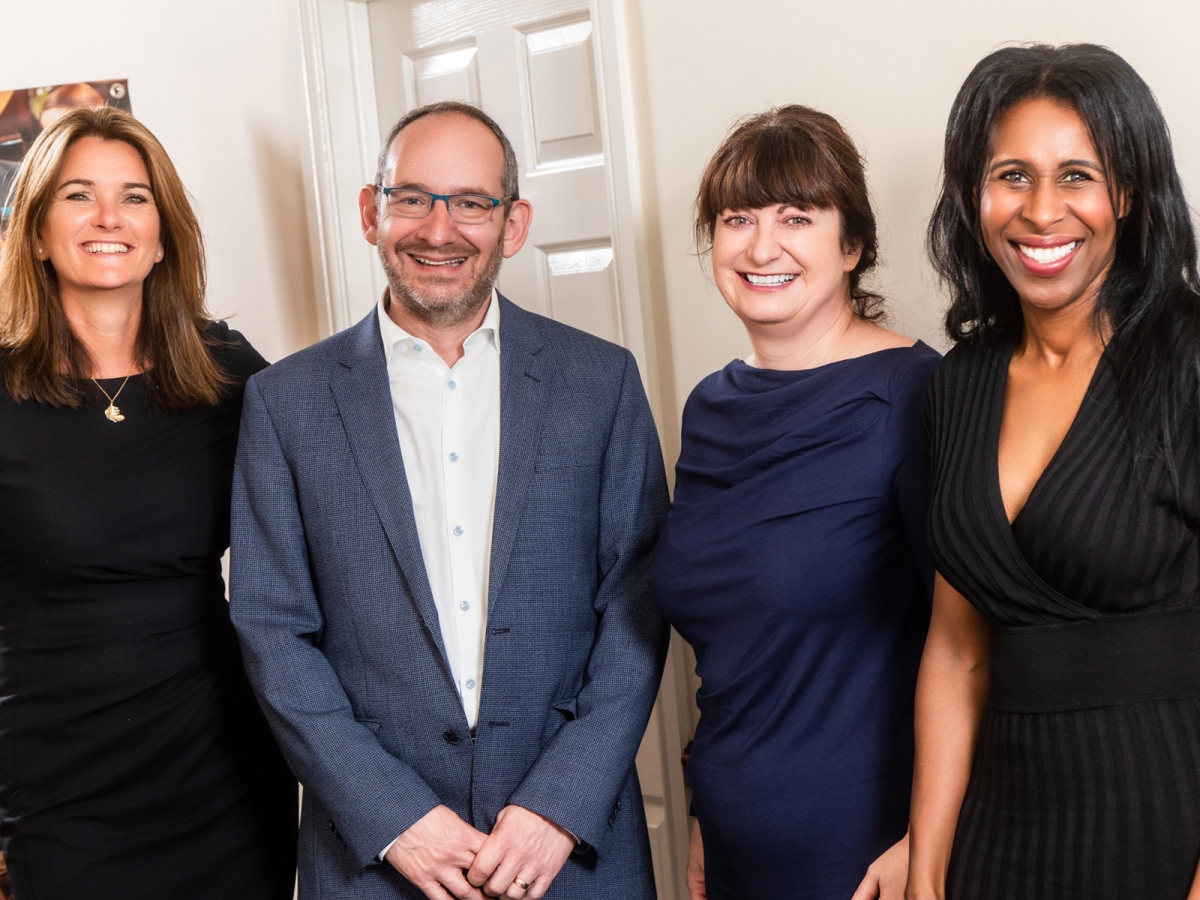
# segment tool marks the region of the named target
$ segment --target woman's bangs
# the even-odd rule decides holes
[[[722,172],[714,179],[710,207],[717,216],[725,210],[746,210],[787,205],[803,210],[832,208],[837,205],[832,180],[812,153],[798,152],[800,148],[783,145],[771,146],[771,142],[764,142],[732,157]]]

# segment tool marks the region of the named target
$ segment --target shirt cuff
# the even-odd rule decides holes
[[[397,838],[393,839],[377,856],[377,859],[381,862],[385,860],[386,856],[390,849],[394,844],[399,837],[398,835]]]

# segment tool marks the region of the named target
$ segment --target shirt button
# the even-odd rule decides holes
[[[458,454],[455,452],[451,452],[448,457],[451,462],[457,462],[459,458]]]
[[[452,380],[448,382],[448,387],[451,391],[452,390],[456,389],[457,386],[455,381]]]
[[[465,611],[463,612],[469,611],[471,607],[469,602],[464,600],[464,601],[460,602],[459,606],[460,610]]]
[[[473,690],[476,686],[476,681],[473,679],[468,679],[466,682],[466,687]]]
[[[418,352],[423,351],[424,347],[421,343],[413,343],[413,349]]]
[[[464,532],[464,531],[461,525],[456,525],[453,530],[453,533],[457,536],[461,536]]]

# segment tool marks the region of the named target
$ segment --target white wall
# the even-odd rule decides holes
[[[1171,125],[1185,183],[1200,191],[1200,4],[1187,0],[1094,0],[1083,8],[1061,4],[1016,9],[950,0],[837,2],[824,0],[628,0],[648,213],[647,231],[668,461],[677,453],[678,414],[697,380],[747,350],[743,333],[692,254],[689,210],[701,169],[731,123],[739,116],[785,102],[803,102],[837,115],[865,153],[884,244],[879,283],[890,298],[895,327],[942,347],[938,322],[944,303],[924,258],[923,232],[937,185],[942,130],[953,95],[974,62],[1004,41],[1100,41],[1123,53],[1156,90]],[[134,111],[163,141],[195,198],[208,243],[211,309],[241,330],[272,361],[317,339],[318,329],[305,202],[306,133],[296,0],[207,0],[203,4],[134,0],[104,5],[80,0],[5,1],[0,88],[128,76]]]
[[[1093,0],[1086,4],[1003,4],[940,0],[862,0],[852,3],[825,0],[628,0],[633,24],[634,58],[641,62],[634,76],[642,104],[640,127],[649,216],[648,229],[663,396],[662,405],[668,462],[677,456],[678,415],[689,392],[701,378],[749,349],[739,321],[730,313],[691,251],[690,209],[702,168],[735,118],[782,103],[800,102],[834,114],[854,137],[868,161],[868,176],[881,226],[883,264],[878,282],[891,301],[894,327],[942,348],[939,320],[945,304],[924,257],[923,235],[938,183],[943,130],[952,99],[969,70],[983,55],[1005,42],[1097,42],[1120,52],[1154,88],[1173,132],[1181,173],[1194,198],[1200,188],[1200,4],[1193,0]]]
[[[128,78],[133,111],[162,141],[194,198],[207,243],[209,270],[209,307],[215,316],[230,319],[268,359],[275,360],[316,340],[317,326],[305,201],[305,125],[296,0],[204,0],[200,2],[52,0],[3,0],[0,51],[0,90],[105,78]]]

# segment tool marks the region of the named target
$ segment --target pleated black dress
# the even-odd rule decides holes
[[[125,421],[108,422],[103,398],[80,410],[12,402],[0,389],[0,833],[17,900],[285,900],[293,895],[297,788],[251,695],[227,609],[219,561],[228,543],[232,473],[244,381],[266,363],[240,336],[221,325],[215,332],[228,343],[217,357],[238,383],[219,406],[169,414],[152,410],[140,376],[131,377],[117,400]],[[111,395],[122,383],[116,379],[101,382]]]
[[[963,345],[951,350],[935,374],[930,394],[933,491],[930,538],[935,563],[945,578],[985,615],[994,628],[990,694],[953,848],[947,885],[948,900],[1184,900],[1200,858],[1200,518],[1195,427],[1177,439],[1173,451],[1181,480],[1177,494],[1160,450],[1136,466],[1111,368],[1102,357],[1073,425],[1010,528],[1000,495],[998,445],[1011,349]]]

